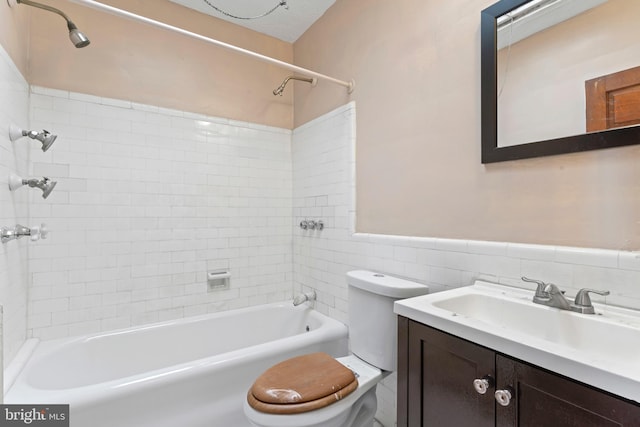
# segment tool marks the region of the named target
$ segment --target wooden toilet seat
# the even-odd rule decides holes
[[[300,356],[289,359],[275,365],[264,372],[255,382],[248,392],[247,401],[251,407],[261,412],[276,414],[293,414],[307,412],[327,406],[340,400],[358,388],[358,382],[353,372],[332,357],[325,353],[320,352]]]

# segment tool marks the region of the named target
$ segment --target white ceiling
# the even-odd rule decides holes
[[[211,7],[203,0],[169,0],[175,3],[188,7],[195,10],[277,38],[292,43],[296,41],[315,21],[319,19],[336,0],[286,0],[288,9],[282,6],[277,8],[273,13],[261,18],[248,20],[231,18],[217,11]],[[224,11],[235,16],[248,17],[258,16],[270,10],[280,3],[280,0],[208,0],[211,4]]]

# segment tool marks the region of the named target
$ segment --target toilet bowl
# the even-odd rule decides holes
[[[385,376],[396,369],[397,328],[393,305],[396,300],[426,294],[429,289],[426,285],[369,271],[359,270],[347,273],[350,340],[352,355],[333,359],[327,355],[321,356],[320,364],[316,364],[314,354],[301,356],[284,361],[271,368],[258,378],[250,390],[244,403],[244,414],[253,426],[261,427],[371,427],[377,410],[376,385]],[[357,388],[349,378],[357,378]],[[339,364],[344,365],[348,370],[343,369]]]

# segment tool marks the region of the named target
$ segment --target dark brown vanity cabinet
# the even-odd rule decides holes
[[[399,334],[398,341],[398,426],[415,427],[494,427],[607,427],[611,426],[640,427],[640,405],[617,397],[583,384],[506,356],[487,348],[453,336],[403,317],[398,317]],[[479,383],[488,386],[486,393],[480,394],[473,385],[475,379],[487,381]],[[500,400],[508,405],[502,406],[494,396],[498,390]]]

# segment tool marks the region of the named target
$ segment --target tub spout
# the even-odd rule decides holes
[[[296,296],[293,300],[293,306],[297,306],[307,301],[315,301],[316,299],[316,293],[313,289],[311,292],[303,293]]]

